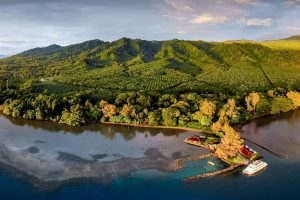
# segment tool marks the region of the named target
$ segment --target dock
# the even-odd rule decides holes
[[[183,179],[183,181],[188,181],[186,182],[193,181],[197,180],[201,178],[202,178],[215,176],[227,173],[232,171],[240,167],[241,165],[239,164],[237,165],[232,165],[229,167],[225,169],[213,172],[206,173],[202,174],[189,177]]]
[[[198,156],[194,156],[183,158],[177,160],[177,164],[176,165],[177,169],[179,169],[183,167],[184,165],[184,161],[193,161],[202,159],[211,157],[215,157],[216,155],[214,153],[211,153],[207,154]]]
[[[184,142],[190,145],[196,146],[204,148],[209,149],[209,146],[207,145],[203,145],[200,143],[195,141],[191,141],[187,139],[185,139]]]
[[[187,138],[183,141],[186,143],[190,145],[196,146],[200,147],[205,148],[211,151],[211,153],[194,157],[190,157],[179,159],[177,160],[176,167],[178,169],[180,169],[184,167],[184,161],[191,161],[198,160],[211,157],[216,157],[218,156],[214,153],[215,147],[212,145],[207,145],[201,144],[201,140],[199,141]],[[222,160],[225,162],[230,165],[230,166],[224,169],[212,172],[211,172],[200,174],[197,175],[184,178],[183,181],[194,181],[199,179],[202,178],[215,176],[227,173],[232,171],[242,166],[248,165],[248,163],[234,164],[230,163],[227,161],[220,158]]]

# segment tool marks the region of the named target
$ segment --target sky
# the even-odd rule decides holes
[[[106,41],[112,41],[123,37],[136,38],[147,40],[163,40],[174,39],[216,41],[239,39],[266,40],[283,38],[292,35],[300,34],[300,0],[0,0],[0,55],[12,55],[36,47],[44,47],[52,44],[67,45],[94,39],[98,39]]]

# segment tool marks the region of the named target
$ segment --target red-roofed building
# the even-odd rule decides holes
[[[244,145],[240,150],[240,151],[245,157],[250,158],[255,154],[255,152],[251,150],[251,149]]]

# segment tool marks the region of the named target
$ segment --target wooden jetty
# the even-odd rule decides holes
[[[198,156],[194,156],[183,158],[177,160],[176,167],[178,169],[182,168],[184,165],[184,161],[191,161],[198,160],[211,157],[215,157],[215,154],[214,153],[211,153],[207,154]]]
[[[236,169],[242,165],[238,164],[236,165],[232,165],[229,167],[225,169],[213,172],[206,173],[193,176],[189,177],[183,179],[183,181],[194,181],[201,178],[214,176],[224,174],[232,171]]]

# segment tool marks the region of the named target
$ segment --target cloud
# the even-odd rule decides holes
[[[173,19],[180,21],[184,20],[187,18],[185,16],[179,15],[175,13],[171,13],[169,14],[164,14],[163,16],[168,18]]]
[[[256,0],[230,0],[233,2],[238,4],[247,5],[255,5],[256,4]]]
[[[228,17],[224,16],[220,16],[214,15],[207,13],[204,14],[199,16],[197,16],[193,19],[190,22],[190,23],[195,24],[218,24],[223,23],[228,20]]]
[[[269,26],[271,25],[273,20],[270,18],[263,19],[255,18],[241,18],[237,21],[240,23],[248,26]]]
[[[193,8],[188,4],[184,1],[180,0],[182,1],[178,0],[165,0],[165,3],[175,9],[181,11],[193,11]]]
[[[174,31],[175,34],[182,35],[189,33],[188,32],[184,30],[177,30],[179,31]]]
[[[289,26],[285,28],[287,29],[285,30],[294,31],[300,32],[300,25],[299,27]]]
[[[285,0],[281,5],[286,8],[293,7],[293,6],[297,8],[300,8],[300,0]]]
[[[4,44],[17,45],[21,45],[27,43],[25,41],[19,40],[1,40],[0,38],[0,44]]]
[[[221,3],[227,3],[231,4],[234,3],[232,4],[247,5],[255,5],[257,2],[257,0],[219,0],[216,2]]]

